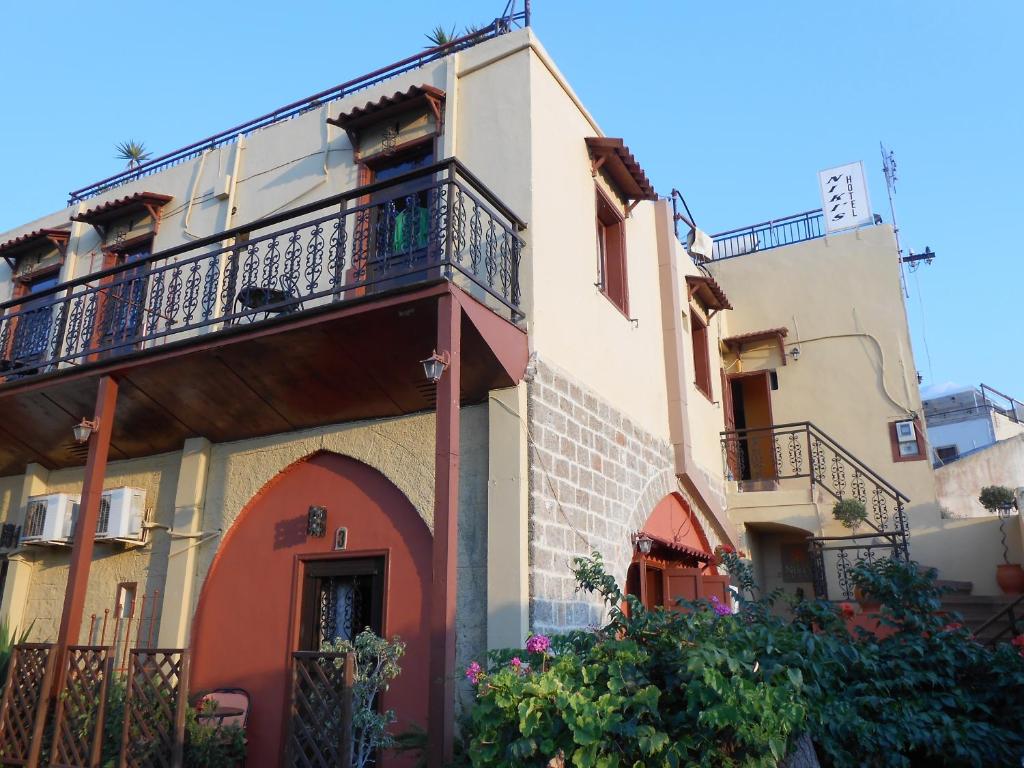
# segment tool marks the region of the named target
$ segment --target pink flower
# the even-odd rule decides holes
[[[731,608],[727,605],[722,603],[717,596],[712,596],[711,600],[714,612],[719,616],[729,615],[732,613]]]
[[[527,640],[526,649],[531,653],[546,653],[550,647],[550,639],[544,635],[533,635]]]
[[[855,610],[852,604],[845,602],[840,605],[840,612],[843,617],[847,619],[853,618],[855,614]]]
[[[510,663],[512,667],[516,672],[518,674],[522,674],[524,671],[523,667],[524,667],[523,663],[519,657],[514,657]]]
[[[482,667],[478,663],[474,661],[467,668],[465,673],[468,680],[474,685],[478,683],[480,675],[483,673]]]

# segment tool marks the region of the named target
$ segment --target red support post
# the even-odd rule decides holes
[[[99,381],[94,418],[99,424],[89,438],[89,446],[78,518],[74,534],[67,586],[56,647],[57,660],[56,691],[62,686],[68,646],[78,644],[94,545],[94,535],[96,529],[115,412],[118,390],[117,380],[110,376],[102,376]]]
[[[448,293],[439,298],[437,353],[448,356],[448,366],[437,385],[436,414],[435,494],[430,611],[430,680],[428,736],[429,766],[440,768],[452,759],[455,719],[455,682],[456,640],[455,620],[457,587],[459,460],[460,437],[461,318],[461,306],[452,294]]]

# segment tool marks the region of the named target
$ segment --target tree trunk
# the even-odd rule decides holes
[[[808,734],[805,733],[794,741],[792,750],[785,760],[781,763],[780,768],[820,768],[820,764],[814,749],[813,743]]]

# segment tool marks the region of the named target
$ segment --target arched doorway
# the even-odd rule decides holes
[[[755,580],[764,595],[779,589],[797,596],[811,599],[815,596],[813,569],[810,553],[808,538],[814,535],[811,531],[792,525],[770,522],[747,522],[744,527],[750,553],[755,566]],[[778,611],[783,611],[786,605],[782,600],[776,606]]]
[[[196,691],[222,687],[246,688],[250,695],[248,768],[278,767],[287,724],[291,652],[318,648],[322,636],[347,634],[369,624],[387,637],[398,636],[407,644],[401,674],[383,698],[382,706],[397,711],[397,732],[414,723],[426,727],[429,656],[427,603],[431,576],[431,533],[408,499],[384,475],[354,459],[322,452],[286,468],[251,500],[232,526],[214,560],[201,592],[192,630],[193,659],[191,688]],[[309,507],[325,507],[324,536],[308,535]],[[336,552],[336,531],[347,528],[346,549]]]
[[[671,493],[663,498],[655,507],[641,529],[634,534],[633,558],[627,573],[626,593],[638,597],[647,608],[664,607],[675,608],[679,597],[692,601],[713,596],[725,602],[729,601],[728,578],[718,574],[707,537],[685,499],[679,493]]]

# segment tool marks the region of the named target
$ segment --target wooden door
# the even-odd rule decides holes
[[[731,601],[728,576],[704,575],[699,568],[668,568],[663,573],[663,584],[664,606],[669,610],[686,611],[684,607],[679,605],[677,601],[681,599],[692,602],[702,599],[710,600],[714,596],[722,603],[728,605]]]

